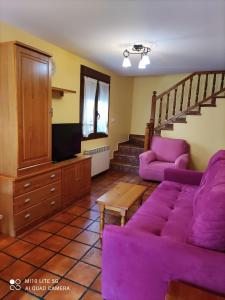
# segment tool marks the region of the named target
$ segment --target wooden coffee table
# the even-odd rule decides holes
[[[116,186],[96,200],[96,202],[99,206],[100,210],[100,237],[102,237],[102,233],[104,226],[104,214],[105,210],[116,211],[114,212],[119,212],[121,216],[121,226],[124,226],[126,218],[126,214],[129,209],[135,202],[139,200],[141,205],[142,203],[142,197],[147,188],[146,186],[129,183],[121,182],[116,185]]]

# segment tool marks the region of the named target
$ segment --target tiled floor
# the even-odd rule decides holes
[[[94,203],[98,197],[110,189],[117,183],[121,181],[143,184],[149,187],[144,196],[145,200],[156,186],[156,184],[142,181],[137,175],[130,175],[113,171],[108,171],[107,173],[97,176],[92,182],[92,187],[91,194],[85,197],[70,207],[17,238],[12,238],[4,236],[0,236],[0,299],[11,299],[22,300],[33,299],[74,300],[78,299],[87,300],[101,300],[101,242],[99,239],[99,215],[98,206]],[[22,290],[12,291],[9,290],[9,279],[21,279]],[[106,219],[106,223],[120,224],[120,219],[114,215],[107,214]],[[25,282],[29,278],[29,283]]]

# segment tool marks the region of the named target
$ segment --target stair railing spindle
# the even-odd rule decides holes
[[[182,113],[183,105],[184,95],[184,91],[185,83],[183,83],[182,86],[181,100],[180,103],[180,110]]]
[[[212,92],[212,96],[215,92],[216,78],[216,74],[214,74],[213,79]]]
[[[177,91],[177,87],[174,92],[174,96],[173,109],[173,115],[175,115],[176,109],[176,103]]]
[[[206,74],[205,85],[204,90],[204,94],[203,98],[205,99],[207,94],[208,80],[208,74]]]
[[[190,80],[189,89],[188,100],[187,107],[189,108],[190,107],[191,97],[192,85],[193,77],[191,77]]]
[[[158,123],[161,124],[162,112],[162,104],[163,96],[162,98],[161,96],[160,101],[159,114]]]
[[[225,73],[222,73],[221,82],[220,89],[222,89],[224,84],[224,81]]]
[[[167,121],[168,117],[169,107],[169,103],[170,93],[168,93],[167,96],[166,110],[166,116],[165,118]]]
[[[197,84],[196,93],[195,103],[197,104],[198,102],[199,92],[200,84],[200,80],[201,74],[198,74],[198,80]]]

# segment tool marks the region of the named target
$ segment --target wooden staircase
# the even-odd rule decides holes
[[[138,174],[139,164],[139,154],[143,152],[144,150],[144,135],[136,135],[130,134],[129,136],[129,140],[118,145],[118,151],[114,151],[114,156],[110,163],[110,165],[111,169],[123,172]]]
[[[164,92],[157,96],[157,92],[154,90],[151,103],[151,114],[149,123],[146,126],[144,146],[145,151],[149,149],[151,141],[153,135],[160,135],[162,130],[173,130],[173,123],[187,123],[186,118],[187,115],[192,115],[201,116],[201,107],[216,107],[216,98],[225,98],[225,71],[208,71],[204,72],[195,72],[185,78]]]

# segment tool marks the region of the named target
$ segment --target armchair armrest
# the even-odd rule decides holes
[[[200,184],[203,173],[201,172],[190,170],[179,169],[167,168],[164,173],[164,180],[172,181],[181,183],[186,184],[194,185],[198,185]]]
[[[176,168],[185,169],[186,169],[189,161],[189,155],[190,154],[186,153],[181,155],[175,160],[175,164]]]
[[[155,160],[156,158],[156,157],[155,153],[151,150],[150,150],[148,151],[147,151],[143,153],[142,152],[139,156],[140,162],[141,163],[147,164]]]

